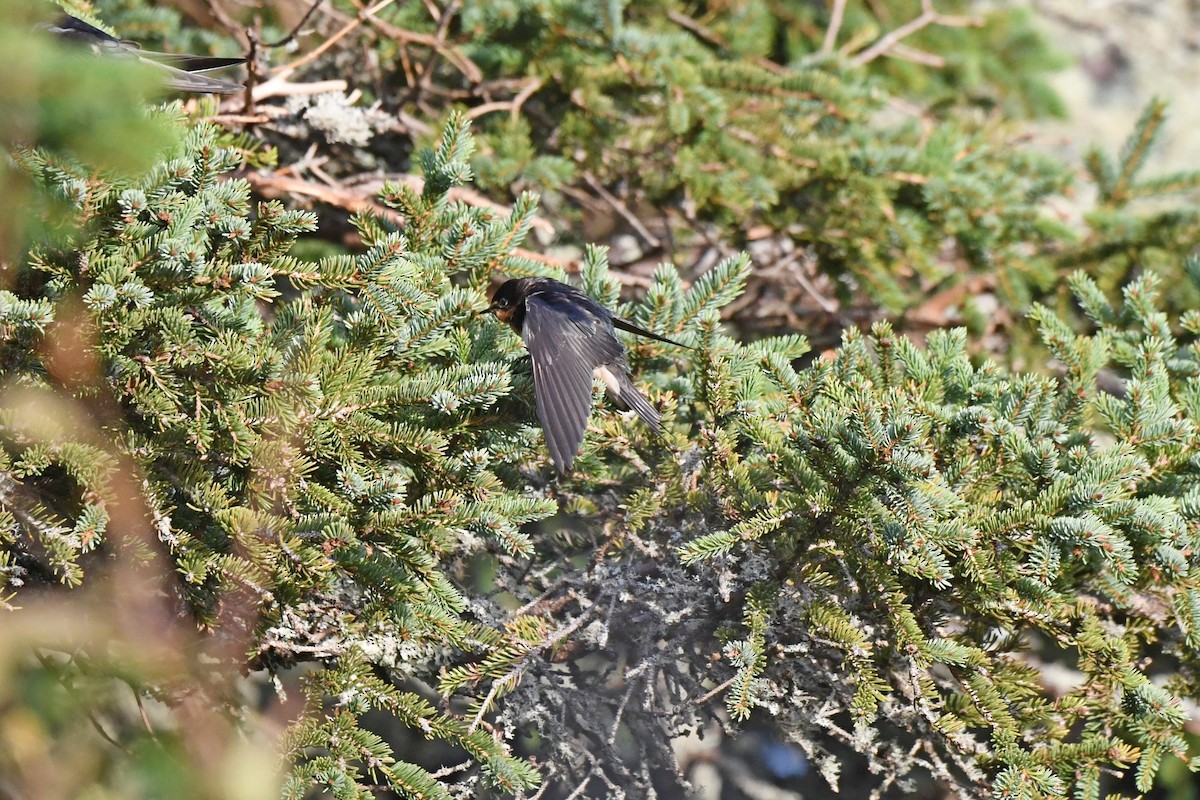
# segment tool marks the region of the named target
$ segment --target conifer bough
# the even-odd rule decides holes
[[[450,797],[452,792],[530,794],[543,779],[593,797],[603,784],[636,796],[685,790],[669,743],[717,716],[735,726],[758,712],[804,750],[820,774],[837,783],[845,752],[856,752],[882,787],[935,779],[968,796],[1098,797],[1104,775],[1129,769],[1144,792],[1169,754],[1196,768],[1185,735],[1200,646],[1200,492],[1195,479],[1200,358],[1194,314],[1175,323],[1161,312],[1152,273],[1129,285],[1119,306],[1082,276],[1071,285],[1096,332],[1083,336],[1045,308],[1033,316],[1064,377],[1016,374],[969,355],[963,331],[934,332],[922,350],[884,325],[848,335],[833,355],[798,370],[808,342],[794,334],[740,344],[721,332],[717,311],[740,295],[750,267],[745,256],[723,261],[685,290],[674,268],[660,267],[640,304],[621,304],[601,250],[588,250],[579,276],[584,292],[638,326],[696,343],[685,370],[659,341],[631,342],[628,359],[661,401],[663,445],[609,411],[594,415],[569,486],[550,486],[536,467],[537,438],[515,339],[477,315],[492,274],[538,275],[544,267],[513,255],[534,213],[530,196],[505,213],[450,202],[449,189],[469,178],[470,135],[457,115],[423,159],[425,190],[389,185],[381,197],[405,217],[402,232],[360,215],[364,252],[304,262],[288,253],[315,218],[268,202],[252,207],[244,181],[220,179],[241,160],[209,126],[188,129],[179,150],[141,179],[105,179],[39,151],[21,155],[23,167],[76,209],[81,226],[69,241],[35,248],[16,290],[0,291],[0,356],[5,364],[0,469],[3,570],[26,581],[172,599],[170,674],[121,655],[169,638],[166,628],[140,625],[136,649],[120,646],[130,631],[68,647],[43,630],[32,667],[25,656],[0,662],[10,677],[31,668],[76,701],[43,709],[115,737],[94,763],[150,768],[164,755],[186,771],[188,725],[160,725],[113,698],[112,685],[163,705],[171,720],[243,718],[239,674],[258,669],[308,702],[285,732],[286,796],[360,797],[382,785],[405,797]],[[446,773],[368,727],[371,711],[464,753],[462,770]],[[1073,680],[1048,692],[1042,677],[1054,662],[1070,664]],[[1127,376],[1121,397],[1096,389],[1102,368]],[[62,619],[82,614],[91,601],[63,591]],[[62,346],[67,329],[86,332],[77,348]]]

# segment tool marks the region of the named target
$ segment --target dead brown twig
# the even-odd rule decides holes
[[[846,0],[833,0],[829,24],[826,30],[820,52],[824,54],[828,54],[832,52],[843,21]]]
[[[940,14],[933,6],[933,0],[922,0],[922,14],[881,37],[873,44],[851,59],[851,63],[857,66],[865,65],[885,55],[893,54],[894,49],[902,40],[931,25],[937,25],[949,27],[981,27],[984,21],[977,17],[956,16]]]
[[[271,198],[306,198],[353,213],[370,212],[399,227],[404,225],[404,219],[399,213],[376,200],[375,196],[383,185],[383,180],[376,179],[360,182],[351,189],[343,185],[334,185],[276,173],[252,172],[244,176],[256,192]],[[519,257],[570,273],[578,270],[578,263],[573,260],[553,258],[524,248],[516,248],[511,252]],[[508,213],[510,209],[468,189],[457,187],[450,190],[450,198],[472,205],[492,208],[502,213]],[[392,179],[407,183],[419,191],[424,183],[418,176],[404,176]],[[545,219],[534,219],[533,226],[552,233],[554,228]]]
[[[204,6],[213,17],[226,31],[232,35],[236,35],[242,32],[242,29],[238,22],[231,17],[221,4],[212,0],[205,0]]]
[[[373,199],[386,183],[381,179],[375,178],[355,183],[351,189],[345,185],[311,181],[279,173],[254,172],[246,174],[246,178],[256,190],[270,197],[281,197],[291,195],[306,197],[355,213],[366,210],[375,213],[395,224],[403,226],[403,219],[393,210]],[[451,199],[474,206],[488,208],[503,214],[510,213],[511,208],[494,202],[477,192],[460,187],[450,189]],[[417,191],[422,190],[424,183],[420,177],[412,175],[390,178],[392,182],[406,183]],[[537,218],[532,222],[533,226],[551,234],[554,228],[545,220]]]
[[[618,198],[611,194],[591,172],[584,172],[583,178],[596,194],[629,224],[652,250],[659,251],[663,248],[661,241],[651,233],[635,214]]]
[[[347,82],[342,79],[335,79],[302,83],[293,82],[286,79],[285,75],[275,75],[265,82],[258,85],[251,90],[251,95],[256,102],[270,97],[307,96],[332,92],[345,92],[348,88]]]
[[[719,48],[729,50],[730,46],[724,39],[695,20],[682,13],[673,10],[667,12],[668,19],[672,22],[689,31],[699,38]],[[784,66],[762,57],[756,57],[752,59],[756,65],[775,74],[784,75],[791,74],[791,70]]]
[[[469,83],[476,84],[483,80],[482,70],[460,51],[458,47],[449,45],[435,36],[406,30],[376,17],[369,17],[368,21],[370,25],[384,35],[402,44],[413,44],[429,47],[439,52],[444,59],[462,73]],[[415,74],[412,79],[416,79]]]
[[[416,83],[411,84],[408,102],[415,104],[421,103],[422,95],[430,85],[435,66],[447,48],[446,37],[451,22],[461,7],[461,0],[451,0],[441,12],[436,17],[437,25],[434,37],[435,44],[431,46],[430,52],[418,74]],[[432,5],[431,13],[437,7]]]
[[[474,120],[488,113],[499,111],[509,111],[513,122],[518,119],[521,108],[533,93],[544,85],[543,79],[535,77],[527,82],[523,88],[510,100],[489,102],[473,108],[466,113],[468,119]]]
[[[399,227],[404,225],[403,216],[373,198],[383,185],[383,181],[377,178],[357,182],[350,189],[344,180],[339,186],[272,172],[250,172],[244,176],[254,190],[268,198],[306,198],[354,213],[368,211]],[[520,247],[511,250],[514,256],[568,273],[579,272],[579,259],[553,257]],[[479,193],[460,187],[450,189],[451,198],[471,205],[492,208],[502,213],[509,213],[510,208],[494,202]],[[650,284],[644,277],[615,271],[610,274],[624,285],[645,288]],[[417,176],[399,176],[391,179],[407,183],[420,192],[424,182]],[[535,218],[531,226],[553,234],[553,227],[547,220]]]
[[[945,59],[935,54],[927,52],[899,43],[892,47],[889,55],[901,59],[938,69],[945,67]]]
[[[282,66],[273,71],[273,76],[286,76],[319,57],[331,48],[339,41],[364,24],[365,21],[395,2],[395,0],[381,0],[363,11],[322,43],[311,51],[292,62]]]
[[[282,38],[274,42],[267,43],[263,43],[262,47],[273,49],[283,47],[294,41],[300,32],[324,0],[314,0],[307,11],[289,33]]]

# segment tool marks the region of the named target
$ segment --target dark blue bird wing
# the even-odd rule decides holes
[[[594,368],[609,364],[624,364],[624,349],[615,336],[607,318],[598,315],[574,298],[558,293],[535,293],[526,299],[522,335],[532,360],[537,413],[552,457],[560,473],[569,470],[582,442],[590,412]]]

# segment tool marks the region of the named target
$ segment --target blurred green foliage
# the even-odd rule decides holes
[[[0,84],[0,141],[9,153],[18,148],[40,148],[53,152],[73,153],[102,171],[127,172],[149,169],[173,142],[174,131],[146,114],[145,104],[156,88],[153,70],[138,63],[99,59],[88,51],[64,46],[38,29],[53,9],[23,0],[0,0],[0,15],[6,22],[0,29],[0,60],[12,66]],[[0,260],[13,259],[28,243],[46,236],[63,209],[32,190],[24,175],[6,159],[0,162],[0,194],[10,207],[27,208],[28,204],[38,204],[33,213],[5,214],[0,222]]]

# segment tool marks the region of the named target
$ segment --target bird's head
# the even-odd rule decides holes
[[[500,286],[493,296],[488,311],[495,315],[498,320],[504,323],[512,324],[514,315],[520,306],[523,296],[524,285],[521,279],[511,279]]]

